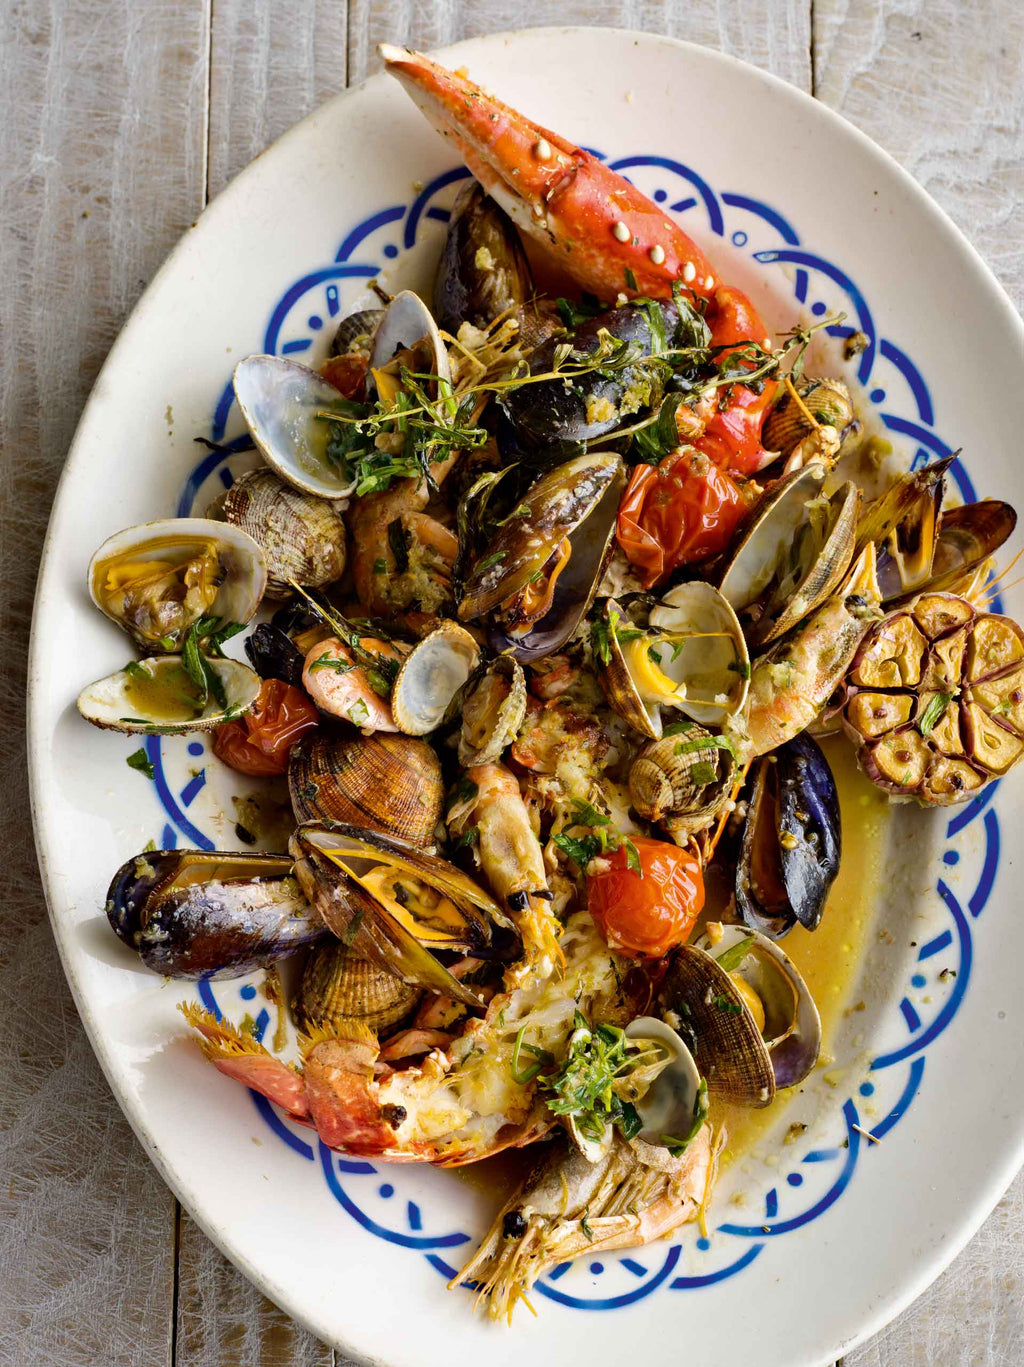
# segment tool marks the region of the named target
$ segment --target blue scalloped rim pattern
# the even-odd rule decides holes
[[[584,1266],[564,1263],[538,1282],[537,1293],[574,1310],[607,1311],[631,1305],[659,1290],[696,1291],[738,1275],[758,1259],[769,1242],[819,1219],[845,1194],[865,1151],[864,1128],[880,1140],[906,1116],[923,1082],[927,1049],[950,1026],[970,985],[973,924],[988,903],[999,864],[1000,837],[995,782],[948,820],[943,865],[957,865],[964,831],[980,823],[985,845],[979,881],[964,904],[940,875],[934,892],[948,914],[948,926],[919,947],[909,988],[920,990],[928,981],[942,1000],[926,1020],[908,994],[898,1004],[905,1038],[871,1061],[869,1078],[841,1105],[842,1129],[835,1144],[807,1152],[763,1199],[763,1216],[748,1224],[725,1220],[709,1238],[693,1238],[688,1265],[702,1269],[689,1275],[678,1269],[685,1245],[680,1242],[607,1256]],[[668,157],[633,155],[608,164],[641,183],[657,203],[749,253],[761,266],[785,265],[796,301],[818,317],[838,304],[870,342],[859,358],[857,376],[889,432],[915,443],[914,468],[952,451],[934,429],[934,407],[926,381],[903,349],[877,332],[867,298],[847,272],[803,246],[795,229],[779,210],[747,195],[716,192],[695,170]],[[346,231],[333,261],[308,272],[292,284],[270,310],[265,334],[254,349],[303,359],[313,355],[318,336],[342,310],[342,283],[351,280],[358,289],[404,250],[415,249],[425,222],[447,223],[450,188],[469,174],[460,166],[433,179],[409,204],[386,207]],[[254,1105],[269,1131],[298,1157],[313,1164],[343,1211],[369,1235],[422,1255],[446,1280],[456,1273],[444,1254],[471,1242],[471,1233],[443,1227],[443,1208],[429,1215],[401,1192],[401,1170],[332,1153],[307,1130],[298,1133],[265,1099],[253,1093]],[[166,740],[152,736],[145,741],[166,819],[159,844],[170,849],[179,840],[210,850],[214,842],[189,818],[188,809],[205,783],[205,768],[193,773],[177,793],[172,792]],[[233,479],[227,461],[244,439],[224,442],[235,398],[229,380],[214,409],[211,440],[225,445],[199,461],[182,489],[178,515],[190,514],[201,488],[211,477],[227,488]],[[887,1114],[862,1129],[857,1103],[882,1091]],[[976,497],[971,479],[958,459],[950,472],[965,502]],[[203,1004],[219,1017],[222,1009],[209,982],[197,987]],[[921,969],[942,955],[943,979],[927,979]],[[247,983],[236,993],[243,1003],[254,1000],[257,988]],[[203,742],[193,738],[187,748],[194,761],[205,754]],[[260,1038],[270,1022],[265,1007],[254,1020]],[[830,326],[832,336],[849,337],[854,326]]]

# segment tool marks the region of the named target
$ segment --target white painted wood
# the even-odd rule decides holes
[[[152,1367],[169,1362],[172,1317],[174,1201],[129,1130],[88,1045],[64,979],[48,923],[32,845],[21,721],[24,707],[26,646],[36,567],[52,494],[81,407],[127,311],[202,203],[207,41],[205,0],[35,0],[6,6],[0,24],[0,594],[0,841],[4,882],[0,908],[0,1359],[4,1367]]]

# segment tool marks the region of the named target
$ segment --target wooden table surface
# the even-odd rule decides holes
[[[326,98],[376,69],[375,45],[383,39],[428,48],[484,32],[532,24],[587,23],[649,29],[716,47],[759,65],[816,95],[878,141],[922,183],[980,250],[1019,307],[1024,296],[1024,6],[1014,0],[614,0],[591,4],[557,0],[350,0],[165,0],[3,0],[0,60],[0,490],[0,697],[7,722],[0,744],[0,853],[8,875],[0,907],[0,1344],[1,1367],[345,1367],[345,1361],[264,1300],[224,1259],[178,1206],[139,1147],[100,1073],[71,1002],[49,930],[32,845],[21,732],[27,638],[38,555],[55,485],[83,403],[114,337],[163,257],[210,199],[269,142]],[[1019,1367],[1024,1357],[1024,1179],[1020,1178],[979,1233],[932,1289],[881,1334],[843,1359],[847,1367]]]

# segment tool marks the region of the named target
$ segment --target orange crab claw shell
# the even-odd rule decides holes
[[[710,297],[717,281],[711,266],[695,243],[647,197],[589,153],[531,121],[465,77],[440,66],[418,52],[384,44],[378,49],[389,71],[400,80],[431,124],[455,145],[472,173],[526,235],[538,243],[581,286],[608,300],[624,295],[669,299],[676,281],[703,298]]]

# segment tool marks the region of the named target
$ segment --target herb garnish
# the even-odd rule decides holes
[[[929,735],[944,715],[954,695],[940,692],[934,695],[929,702],[917,723],[917,728],[922,736]]]
[[[747,955],[755,937],[751,935],[745,937],[716,957],[717,962],[724,972],[730,973],[737,969]]]
[[[574,1027],[566,1057],[558,1068],[542,1076],[540,1085],[547,1092],[546,1103],[554,1114],[572,1117],[580,1134],[589,1139],[599,1142],[608,1125],[614,1125],[627,1140],[634,1138],[643,1126],[633,1102],[620,1095],[630,1074],[657,1061],[649,1045],[627,1039],[622,1028],[606,1024],[591,1027],[585,1016],[577,1010],[574,1016]]]
[[[144,748],[140,748],[127,757],[126,762],[129,767],[143,773],[149,780],[154,780],[155,776],[154,767]]]
[[[680,1157],[699,1132],[709,1113],[709,1104],[707,1083],[705,1079],[701,1078],[699,1084],[694,1106],[693,1122],[690,1129],[685,1136],[678,1137],[667,1135],[660,1136],[664,1145],[674,1157]]]

